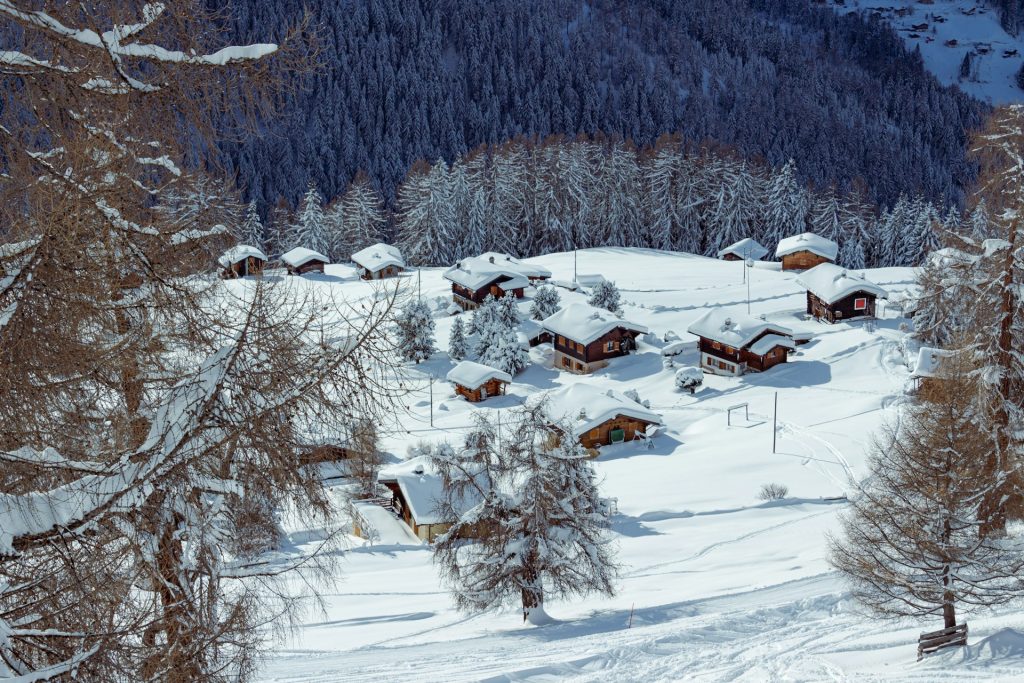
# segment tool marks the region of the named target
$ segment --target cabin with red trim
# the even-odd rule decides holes
[[[748,371],[764,371],[788,360],[788,355],[796,346],[792,330],[759,317],[727,312],[719,307],[706,313],[688,327],[688,331],[699,338],[699,347],[702,370],[713,374],[738,377]]]
[[[554,349],[554,366],[563,371],[585,374],[606,366],[610,359],[627,355],[637,348],[636,337],[649,331],[646,326],[628,321],[605,310],[582,303],[572,303],[541,322],[542,327],[552,337]]]
[[[782,261],[782,270],[806,270],[823,263],[831,263],[835,261],[838,253],[838,245],[833,241],[810,232],[800,234],[782,239],[777,246],[776,257]]]
[[[833,323],[875,315],[877,298],[885,299],[889,296],[885,289],[866,279],[863,274],[851,273],[847,269],[827,262],[802,273],[796,281],[807,290],[807,313],[820,321]]]
[[[258,248],[250,245],[240,244],[228,250],[217,260],[222,269],[221,277],[225,279],[232,279],[250,276],[258,276],[262,275],[268,257]]]
[[[303,247],[297,247],[285,253],[281,257],[281,261],[286,267],[289,275],[301,275],[312,272],[323,273],[325,265],[329,262],[328,258],[319,252]]]

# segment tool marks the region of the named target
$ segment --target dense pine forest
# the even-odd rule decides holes
[[[667,132],[693,144],[708,141],[733,148],[740,157],[778,168],[793,158],[802,183],[844,194],[859,186],[869,202],[892,207],[900,194],[921,195],[938,204],[960,203],[974,173],[965,160],[966,132],[978,126],[984,107],[955,90],[942,88],[885,24],[851,15],[842,16],[803,0],[644,0],[628,3],[569,0],[355,0],[263,3],[247,0],[233,4],[230,32],[236,40],[254,39],[298,20],[306,6],[316,18],[323,67],[277,104],[282,115],[249,139],[221,142],[222,157],[265,219],[274,205],[296,206],[311,181],[328,200],[340,195],[360,170],[391,207],[399,184],[417,160],[451,162],[482,144],[499,144],[523,135],[539,141],[553,134],[601,134],[647,147]]]

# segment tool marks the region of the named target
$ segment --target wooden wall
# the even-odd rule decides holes
[[[858,291],[831,304],[827,303],[808,290],[807,295],[807,313],[818,319],[833,323],[863,317],[874,317],[876,309],[876,296],[870,293]],[[858,310],[854,307],[857,298],[866,298],[867,307],[862,310]]]
[[[325,264],[323,261],[315,260],[306,263],[298,267],[287,266],[288,273],[294,275],[299,275],[311,272],[316,272],[323,273]]]
[[[495,378],[488,381],[478,388],[474,389],[470,389],[462,385],[455,383],[455,393],[464,397],[471,402],[479,402],[490,397],[504,395],[507,383]],[[483,394],[483,389],[486,389],[486,398]]]
[[[806,270],[823,263],[831,263],[831,260],[808,251],[800,251],[795,253],[787,255],[782,258],[782,270]]]
[[[602,445],[609,445],[611,441],[611,431],[622,428],[625,432],[625,441],[629,441],[635,438],[638,433],[642,434],[651,423],[633,418],[619,415],[580,436],[580,443],[587,448],[595,448]]]

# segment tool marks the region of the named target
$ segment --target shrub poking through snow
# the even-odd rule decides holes
[[[542,320],[552,315],[558,311],[561,303],[561,298],[553,286],[542,286],[537,289],[531,306],[530,313],[532,319],[537,320]]]
[[[703,385],[704,377],[704,373],[700,368],[694,367],[683,367],[678,370],[675,375],[675,382],[677,389],[694,394],[697,388]],[[665,357],[670,361],[672,357]]]
[[[469,351],[468,345],[468,341],[465,334],[465,326],[461,316],[455,319],[451,331],[449,341],[449,355],[452,360],[459,361],[466,359]]]
[[[477,612],[514,604],[522,605],[523,620],[539,626],[549,620],[544,610],[545,598],[593,594],[613,595],[618,569],[608,534],[609,506],[599,496],[596,477],[587,452],[564,425],[552,424],[542,403],[510,411],[503,419],[500,431],[482,412],[476,415],[477,424],[460,449],[440,449],[432,461],[442,479],[446,499],[438,506],[457,521],[448,532],[436,539],[434,552],[444,580],[451,588],[458,609]],[[454,512],[469,494],[484,501],[461,515]]]
[[[767,483],[762,486],[758,495],[758,499],[765,501],[775,501],[784,499],[788,494],[788,488],[786,485],[777,483]]]
[[[434,338],[433,334],[435,326],[428,307],[424,302],[414,300],[407,304],[397,316],[395,322],[398,348],[403,358],[418,363],[429,358],[434,350]]]
[[[616,314],[621,314],[621,295],[617,287],[613,282],[607,281],[600,281],[594,286],[588,303],[593,306],[598,308],[602,308]]]

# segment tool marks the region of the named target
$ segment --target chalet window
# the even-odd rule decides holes
[[[582,371],[584,370],[584,366],[583,363],[577,362],[576,364],[576,368],[577,370]]]
[[[835,313],[835,317],[837,318],[841,318],[843,314],[841,310],[836,310]]]
[[[713,349],[719,350],[721,349],[721,345],[720,343],[716,341],[712,341],[712,345],[711,343]]]
[[[571,362],[568,357],[564,356],[562,356],[561,361],[563,367],[571,367]]]
[[[562,335],[557,335],[557,344],[564,346],[565,346],[565,339]]]
[[[730,346],[726,346],[726,352],[730,354],[734,353],[735,351],[735,349],[734,348]]]
[[[861,297],[854,300],[854,309],[859,311],[866,310],[867,306],[867,300],[865,297]]]
[[[609,341],[605,343],[605,352],[609,353],[615,351],[616,343],[612,341]]]

